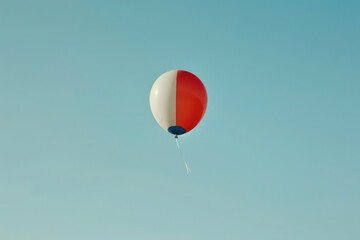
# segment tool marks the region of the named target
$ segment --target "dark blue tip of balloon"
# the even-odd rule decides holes
[[[181,135],[187,132],[186,131],[184,128],[177,126],[172,126],[168,128],[168,132],[169,132],[175,135],[175,134],[177,135]]]

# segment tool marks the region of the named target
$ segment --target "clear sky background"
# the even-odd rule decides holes
[[[100,239],[153,240],[239,240],[302,240],[306,239],[347,240],[360,240],[360,110],[360,1],[69,1],[2,1],[0,5],[0,240],[96,240]],[[194,73],[202,80],[208,90],[208,110],[198,127],[180,139],[184,157],[192,169],[192,175],[187,175],[173,137],[158,126],[150,111],[149,95],[152,84],[162,73],[174,69],[183,69]]]

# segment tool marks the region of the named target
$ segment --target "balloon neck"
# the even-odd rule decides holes
[[[183,128],[179,126],[172,126],[168,128],[168,132],[171,132],[169,133],[176,135],[174,134],[178,135],[181,135],[187,132],[186,131],[184,128]]]

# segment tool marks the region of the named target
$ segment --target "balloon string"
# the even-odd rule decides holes
[[[178,140],[178,136],[176,135],[175,134],[175,138],[178,149],[181,155],[182,156],[182,153]],[[187,164],[184,158],[183,157],[181,158],[183,158],[185,167],[186,167],[186,170],[187,174],[191,173],[191,170]]]

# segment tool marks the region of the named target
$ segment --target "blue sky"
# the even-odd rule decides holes
[[[137,240],[194,239],[198,240],[239,239],[263,240],[296,239],[356,240],[360,238],[360,151],[359,128],[360,76],[359,68],[360,50],[360,3],[356,1],[206,1],[0,1],[0,10],[0,238],[8,240],[118,239]],[[208,108],[203,120],[193,131],[180,138],[183,154],[192,170],[192,175],[187,175],[173,137],[161,129],[152,116],[148,102],[151,86],[158,76],[172,69],[183,69],[194,73],[202,80],[208,90]]]

